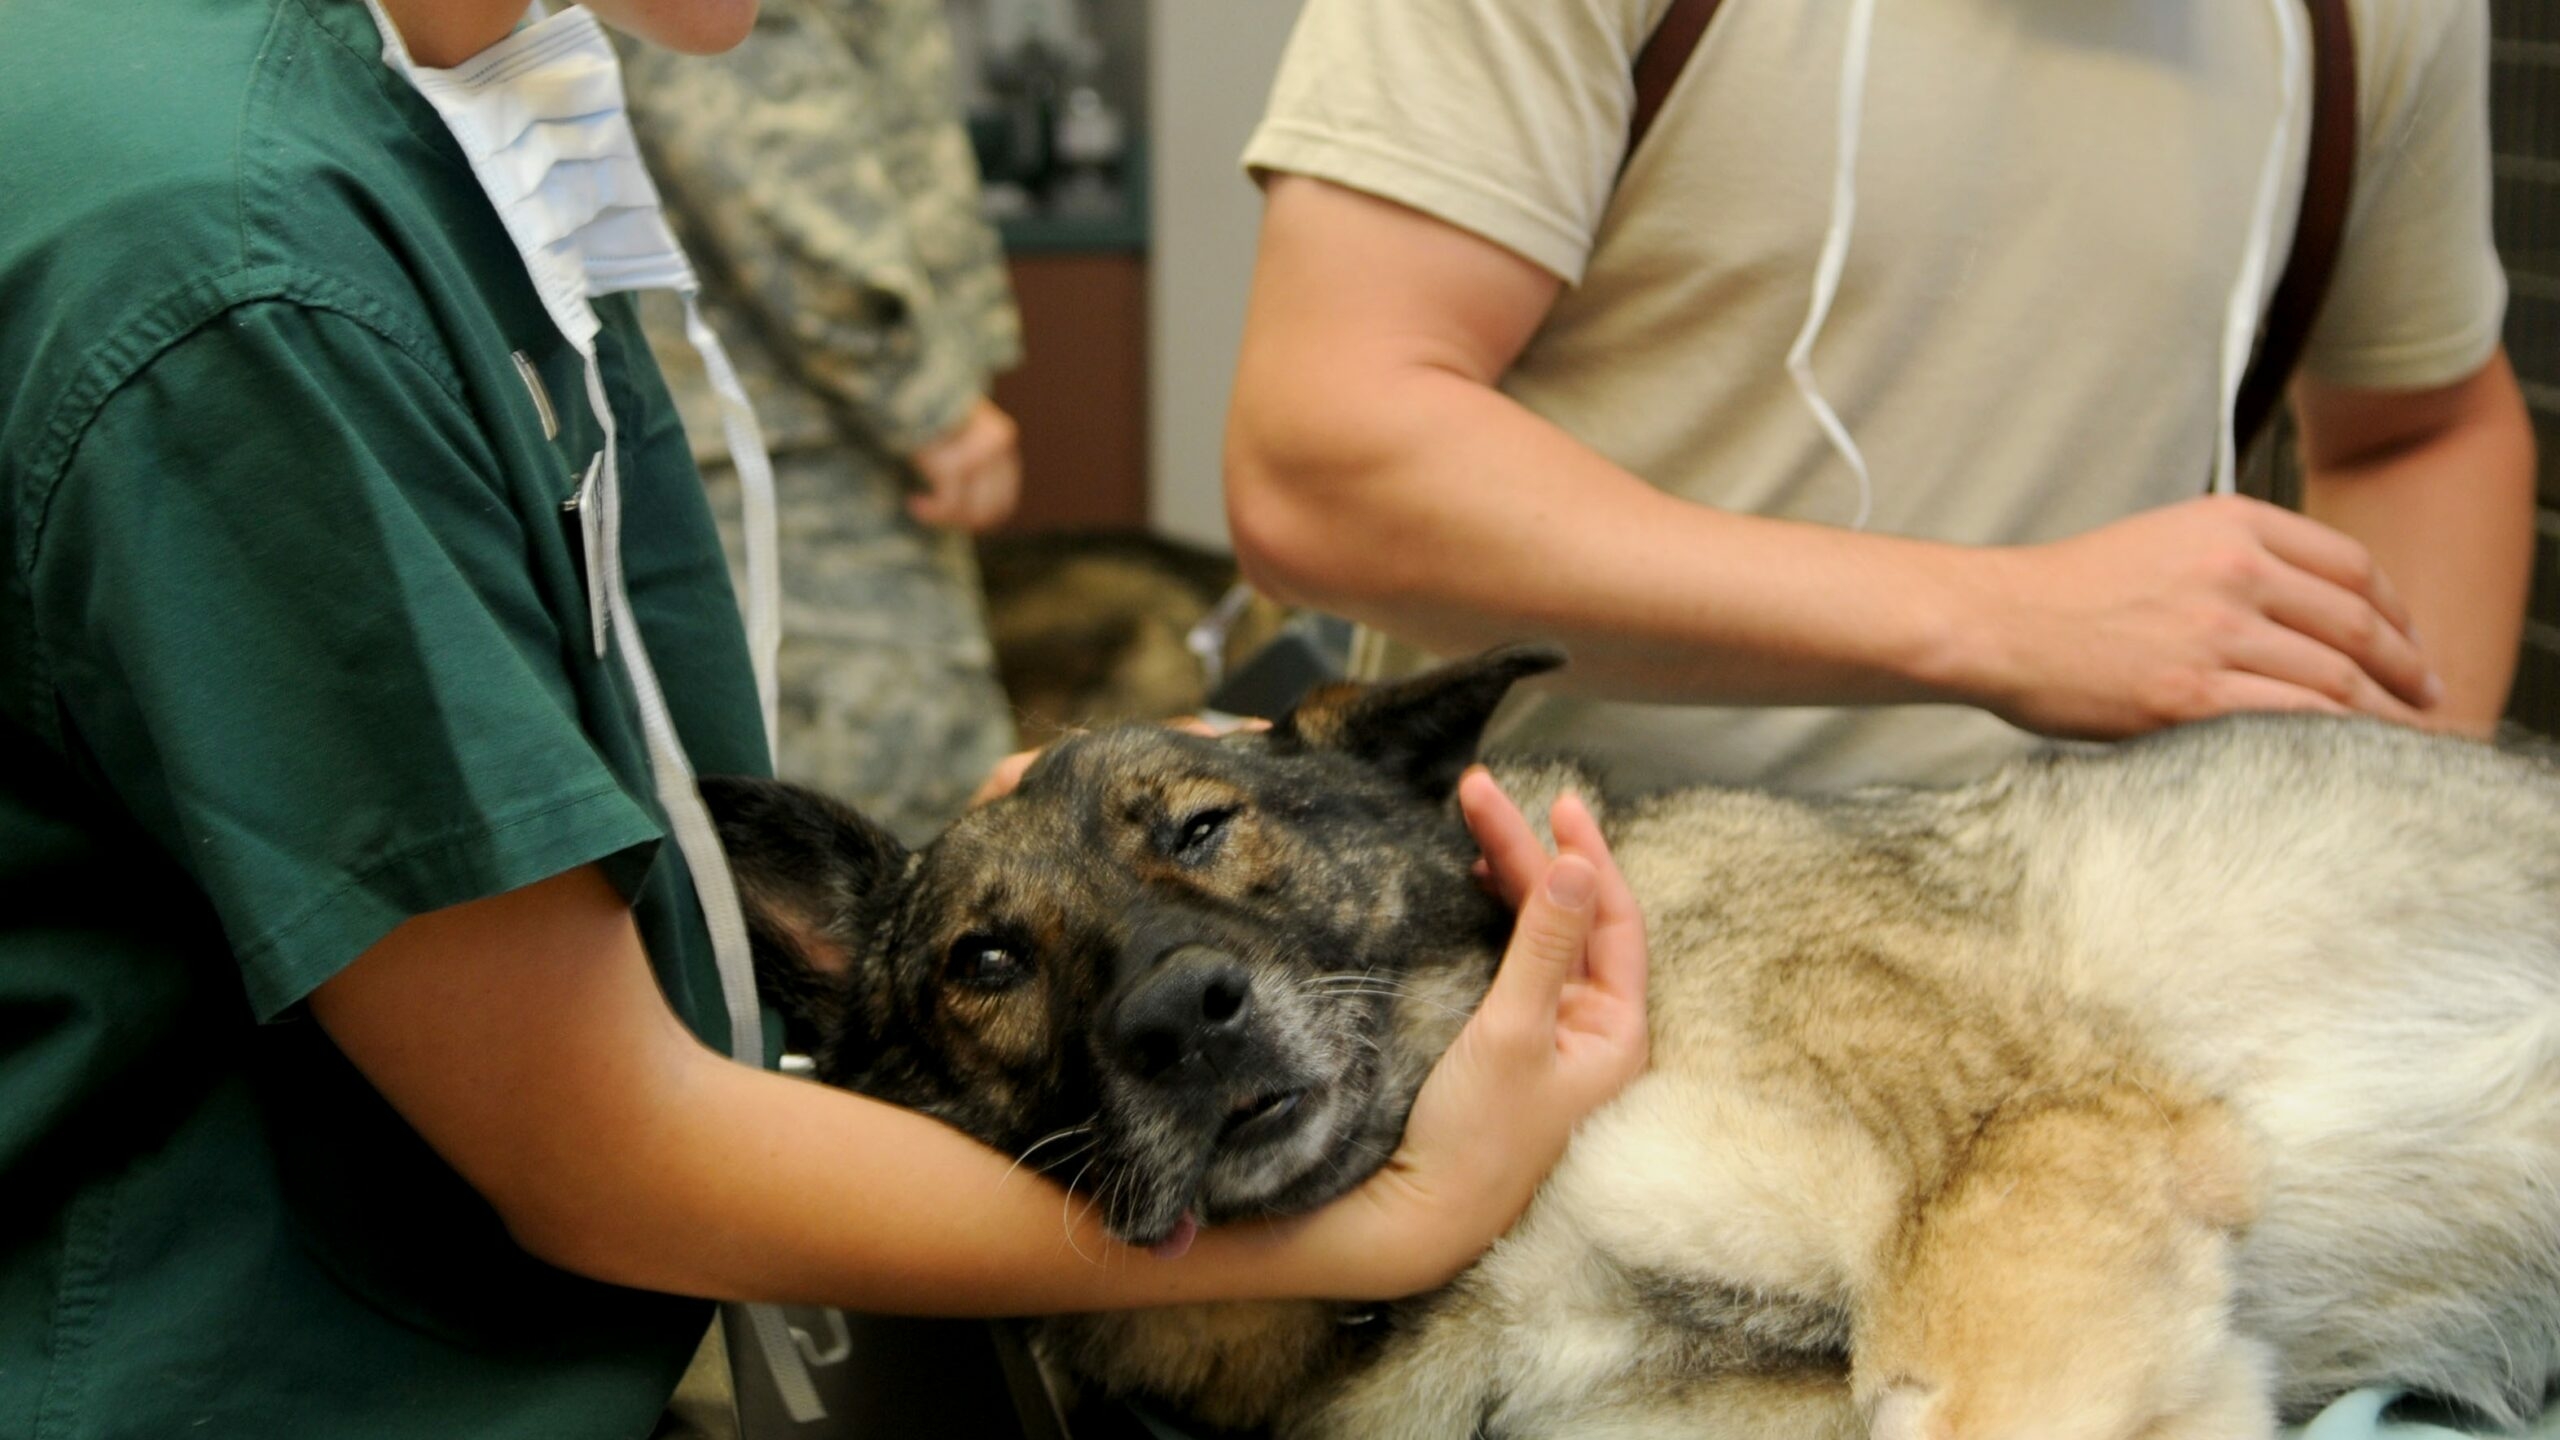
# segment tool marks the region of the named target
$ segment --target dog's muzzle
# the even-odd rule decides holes
[[[1186,1112],[1215,1114],[1220,1146],[1249,1145],[1285,1132],[1303,1097],[1303,1087],[1283,1081],[1259,1012],[1253,974],[1239,958],[1210,944],[1184,943],[1165,951],[1113,1005],[1102,1035],[1108,1055],[1123,1074],[1151,1088]]]
[[[1169,950],[1117,1001],[1106,1027],[1106,1042],[1113,1057],[1127,1073],[1143,1081],[1163,1083],[1233,1075],[1246,1057],[1255,1018],[1252,976],[1239,959],[1208,945],[1188,944]],[[1198,1078],[1184,1073],[1197,1067],[1208,1073]]]

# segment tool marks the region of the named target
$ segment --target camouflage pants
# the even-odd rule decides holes
[[[967,536],[920,527],[903,510],[901,476],[886,463],[847,447],[775,455],[783,594],[778,773],[844,800],[913,844],[927,838],[959,812],[996,761],[1016,746],[1011,713],[996,676],[974,556]],[[734,568],[740,560],[737,480],[730,466],[706,465],[705,477]]]

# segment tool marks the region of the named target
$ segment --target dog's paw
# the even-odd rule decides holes
[[[2234,1335],[2218,1352],[2199,1380],[2199,1384],[2174,1413],[2161,1416],[2139,1434],[2139,1440],[2274,1440],[2279,1428],[2273,1398],[2274,1359],[2272,1349],[2254,1338]]]
[[[2194,1387],[2174,1397],[2152,1396],[2149,1404],[2125,1404],[2083,1391],[2002,1396],[1907,1380],[1886,1385],[1867,1402],[1870,1440],[2273,1440],[2278,1427],[2267,1387],[2268,1363],[2263,1347],[2237,1338]]]
[[[1889,1387],[1876,1397],[1870,1412],[1870,1440],[1953,1440],[1934,1401],[1937,1392],[1914,1383],[1906,1383]]]

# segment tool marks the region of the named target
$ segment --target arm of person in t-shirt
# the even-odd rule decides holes
[[[1576,658],[1562,683],[1583,693],[1651,701],[1754,703],[1968,702],[2042,733],[2113,736],[2236,709],[2360,710],[2408,722],[2436,698],[2439,684],[2407,632],[2407,612],[2365,548],[2323,525],[2245,499],[2203,498],[2042,546],[1964,548],[1721,511],[1662,493],[1500,393],[1497,382],[1543,319],[1562,282],[1510,250],[1418,211],[1308,176],[1271,177],[1228,435],[1229,516],[1246,573],[1275,597],[1339,612],[1448,653],[1529,635],[1561,640]]]
[[[1521,904],[1520,924],[1493,990],[1418,1098],[1397,1156],[1360,1188],[1305,1218],[1214,1226],[1180,1259],[1160,1259],[1120,1246],[1051,1183],[937,1121],[863,1097],[738,1065],[702,1046],[665,1006],[622,898],[593,866],[410,920],[312,993],[313,1015],[370,1081],[495,1208],[527,1250],[570,1271],[613,1282],[700,1296],[817,1303],[898,1313],[1017,1314],[1207,1300],[1282,1297],[1387,1298],[1433,1287],[1473,1258],[1518,1214],[1578,1120],[1643,1067],[1645,948],[1641,921],[1587,809],[1561,802],[1553,825],[1562,853],[1550,861],[1520,816],[1479,770],[1463,780],[1460,797],[1499,885]]]
[[[2337,267],[2290,395],[2300,431],[2305,513],[2357,538],[2394,578],[2448,690],[2429,723],[2480,734],[2495,726],[2513,677],[2530,571],[2534,520],[2532,425],[2507,357],[2497,346],[2508,294],[2495,252],[2492,149],[2489,120],[2490,22],[2484,6],[2413,7],[2375,34],[2371,58],[2382,66],[2360,147],[2354,210]]]
[[[2444,700],[2426,716],[2431,725],[2485,736],[2503,713],[2515,671],[2533,555],[2535,447],[2529,414],[2503,348],[2478,370],[2451,385],[2411,390],[2352,388],[2305,376],[2292,386],[2291,399],[2301,432],[2305,513],[2360,541],[2394,579],[2447,689]]]

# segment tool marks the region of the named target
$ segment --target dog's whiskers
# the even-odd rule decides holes
[[[1062,1199],[1061,1214],[1064,1236],[1070,1248],[1078,1257],[1090,1264],[1099,1264],[1099,1258],[1085,1253],[1076,1241],[1075,1228],[1078,1218],[1071,1211],[1076,1192],[1075,1187],[1092,1167],[1098,1156],[1088,1158],[1068,1183]]]
[[[1103,1212],[1107,1223],[1111,1208],[1111,1195],[1125,1187],[1134,1194],[1136,1183],[1134,1172],[1124,1171],[1113,1177],[1104,1190]]]
[[[1303,985],[1303,993],[1326,999],[1368,996],[1420,1006],[1454,1018],[1465,1019],[1472,1012],[1415,994],[1407,985],[1388,977],[1361,974],[1318,978]]]
[[[1358,1151],[1373,1157],[1383,1164],[1392,1159],[1391,1153],[1372,1143],[1360,1140],[1354,1137],[1344,1136],[1337,1142],[1346,1148]]]
[[[1103,1213],[1107,1229],[1108,1211],[1102,1208],[1103,1194],[1096,1192],[1086,1194],[1084,1209],[1075,1213],[1069,1223],[1069,1240],[1073,1245],[1073,1226],[1099,1210]],[[1074,1186],[1095,1163],[1094,1159],[1088,1159],[1084,1166],[1078,1170],[1075,1182],[1070,1182],[1070,1200],[1075,1194]],[[1108,1191],[1122,1177],[1114,1175],[1107,1177],[1104,1190]],[[1091,1263],[1100,1263],[1100,1257],[1086,1257],[1080,1249],[1076,1252]]]
[[[1390,999],[1401,999],[1409,993],[1400,986],[1388,982],[1368,980],[1361,977],[1347,977],[1334,982],[1308,982],[1302,992],[1312,997],[1328,999],[1367,996]]]
[[[1060,1140],[1079,1135],[1086,1136],[1084,1145],[1068,1151],[1057,1158],[1062,1162],[1097,1141],[1095,1130],[1099,1117],[1099,1111],[1085,1121],[1053,1132],[1034,1141],[1018,1154],[999,1180],[1000,1184],[1026,1163],[1032,1155],[1044,1147]]]
[[[1055,1169],[1080,1156],[1087,1157],[1089,1162],[1093,1157],[1092,1153],[1098,1145],[1098,1138],[1089,1137],[1053,1156],[1051,1160],[1045,1163],[1041,1172],[1054,1178]],[[1021,1168],[1018,1160],[1007,1172],[1008,1177],[1016,1169]]]

